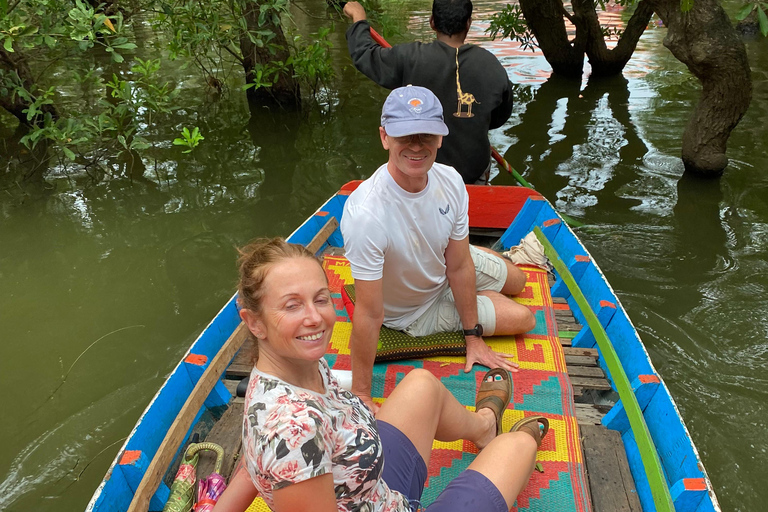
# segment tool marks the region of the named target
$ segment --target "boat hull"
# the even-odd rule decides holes
[[[661,463],[676,512],[707,512],[720,510],[710,482],[677,407],[662,379],[654,369],[647,352],[620,301],[587,250],[546,200],[536,192],[522,187],[470,187],[470,226],[477,229],[502,233],[499,243],[505,248],[515,245],[537,225],[567,265],[612,342],[626,376],[629,380]],[[198,337],[147,407],[116,457],[87,507],[86,511],[125,511],[168,430],[206,368],[240,323],[234,295]],[[645,511],[656,510],[635,436],[620,400],[603,419],[603,425],[620,432],[640,500]],[[307,245],[327,224],[331,216],[340,221],[347,197],[361,182],[350,182],[324,204],[287,238],[289,242]],[[195,423],[207,413],[226,406],[232,396],[220,381],[212,391],[195,419]],[[552,289],[552,295],[566,298],[577,320],[586,325],[584,313],[559,278]],[[585,327],[573,341],[574,347],[599,348],[590,330]],[[169,489],[162,483],[150,502],[150,510],[160,510],[168,495]],[[328,246],[343,247],[341,231],[337,228],[320,247],[318,253]],[[600,361],[611,381],[611,376],[601,356]]]

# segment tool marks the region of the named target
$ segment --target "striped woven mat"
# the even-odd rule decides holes
[[[550,432],[544,440],[536,458],[544,471],[534,471],[529,483],[519,496],[511,511],[552,512],[591,512],[584,474],[584,466],[570,383],[567,375],[563,351],[558,339],[553,306],[545,271],[532,267],[522,267],[528,277],[526,288],[515,300],[531,309],[537,320],[536,328],[525,335],[485,338],[495,350],[513,354],[521,369],[513,375],[513,398],[503,417],[503,430],[508,430],[517,420],[530,415],[544,415],[550,420]],[[383,402],[402,378],[414,368],[426,368],[437,376],[463,405],[473,411],[476,391],[486,368],[477,366],[473,372],[464,374],[464,357],[441,357],[396,361],[374,365],[373,390],[374,401]],[[350,370],[349,340],[351,325],[341,297],[342,286],[353,282],[348,261],[340,256],[326,256],[323,265],[327,274],[338,319],[326,358],[333,369]],[[473,443],[464,440],[448,443],[435,441],[422,502],[425,507],[434,501],[442,489],[472,462],[477,452]],[[258,498],[247,511],[253,512],[269,510],[263,501]]]

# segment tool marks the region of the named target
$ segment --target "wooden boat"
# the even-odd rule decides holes
[[[472,242],[507,248],[517,244],[529,231],[535,231],[555,269],[550,281],[556,328],[575,401],[574,407],[588,484],[586,510],[604,511],[631,510],[693,512],[720,511],[718,502],[699,456],[668,389],[655,370],[640,339],[627,314],[597,265],[572,231],[540,194],[522,187],[467,187],[470,195],[470,219]],[[149,404],[117,456],[87,507],[87,511],[161,510],[168,495],[168,480],[172,479],[185,445],[194,434],[215,436],[231,454],[223,472],[231,471],[239,444],[243,405],[233,398],[234,384],[250,370],[235,354],[249,336],[239,319],[234,296],[207,326]],[[347,196],[360,182],[349,182],[288,237],[289,242],[304,244],[316,253],[339,251],[344,245],[338,226]]]

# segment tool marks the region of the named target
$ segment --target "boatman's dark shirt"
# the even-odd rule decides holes
[[[510,116],[513,106],[512,87],[505,70],[494,55],[481,47],[469,44],[461,46],[458,53],[459,71],[459,85],[457,84],[456,49],[438,40],[428,43],[417,42],[398,45],[388,49],[382,47],[372,40],[368,21],[359,21],[351,26],[346,34],[350,55],[356,68],[382,87],[392,89],[410,84],[429,88],[443,104],[445,120],[450,132],[444,139],[443,144],[437,155],[437,162],[453,166],[462,176],[465,183],[473,183],[484,174],[490,162],[490,145],[487,131],[502,126]],[[462,94],[463,103],[459,103],[459,87]],[[467,117],[471,110],[472,117]]]

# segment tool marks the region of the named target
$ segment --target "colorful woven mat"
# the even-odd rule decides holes
[[[525,289],[515,300],[529,307],[536,317],[536,329],[524,335],[486,338],[494,350],[513,354],[521,369],[513,375],[513,398],[503,417],[503,430],[508,430],[520,418],[538,414],[546,416],[550,422],[550,431],[536,456],[544,472],[534,471],[527,487],[520,494],[511,511],[552,512],[591,512],[570,382],[567,375],[563,351],[558,339],[553,306],[545,271],[532,267],[522,267],[528,277]],[[463,372],[465,357],[439,357],[379,363],[374,366],[373,389],[374,400],[382,403],[401,379],[414,368],[425,368],[440,378],[457,399],[470,410],[474,410],[475,394],[486,368],[477,366],[468,375]],[[351,370],[349,343],[351,327],[341,296],[341,287],[353,282],[348,261],[344,257],[326,256],[324,262],[338,318],[326,358],[333,369]],[[478,451],[472,442],[466,441],[448,443],[435,441],[428,471],[428,477],[421,504],[426,507],[433,502],[444,487],[471,463]],[[257,499],[248,511],[259,512],[268,510],[263,501]]]
[[[424,336],[415,337],[401,331],[382,326],[380,330],[375,362],[393,361],[407,359],[418,359],[436,356],[462,356],[466,354],[466,347],[463,334],[461,331],[435,333]],[[343,302],[349,317],[353,317],[353,312],[355,300],[355,289],[354,284],[347,284],[342,287],[341,293]]]

